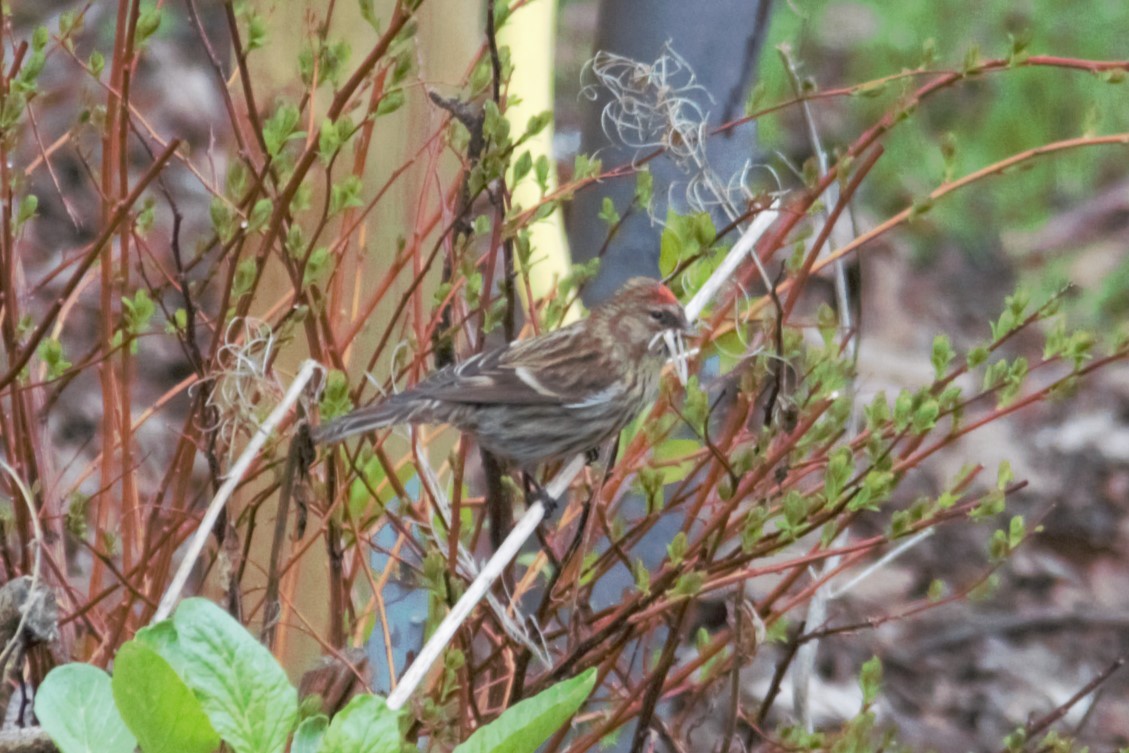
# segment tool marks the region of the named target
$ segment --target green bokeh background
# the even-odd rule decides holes
[[[931,69],[960,70],[971,50],[979,50],[980,59],[1008,58],[1016,39],[1028,39],[1028,54],[1107,60],[1129,60],[1129,2],[1119,0],[995,2],[913,2],[797,0],[774,4],[769,41],[760,65],[764,104],[787,99],[793,92],[776,46],[787,42],[802,71],[820,90],[850,86],[921,66],[928,46],[934,50]],[[1129,82],[1114,84],[1084,71],[1039,67],[1007,70],[979,76],[934,95],[884,139],[885,153],[865,183],[860,200],[882,218],[921,198],[941,182],[945,169],[940,144],[948,133],[955,141],[954,175],[958,177],[1012,155],[1052,141],[1086,135],[1129,132]],[[943,239],[973,257],[1004,253],[1004,233],[1042,229],[1055,214],[1079,206],[1105,188],[1127,180],[1129,153],[1121,147],[1087,147],[1041,158],[1006,175],[988,178],[939,202],[929,214],[912,224],[907,232],[918,262],[927,266]],[[821,100],[813,105],[826,148],[844,146],[895,105],[902,92],[929,79],[921,75],[890,84],[880,94]],[[1122,261],[1099,289],[1085,291],[1074,306],[1075,312],[1096,321],[1118,316],[1129,310],[1129,259]],[[786,116],[761,118],[759,135],[766,153],[778,152],[802,159],[808,146],[795,107]],[[1046,263],[1030,263],[1021,247],[1007,243],[1011,262],[1022,268],[1026,284],[1049,290],[1067,281],[1071,248]]]

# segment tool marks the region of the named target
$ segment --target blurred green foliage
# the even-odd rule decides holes
[[[1111,60],[1125,59],[1124,30],[1129,28],[1129,4],[1123,0],[926,1],[891,3],[880,0],[795,0],[776,5],[760,75],[764,91],[760,106],[792,97],[792,84],[776,47],[788,44],[804,78],[811,77],[819,90],[856,85],[910,69],[961,70],[969,59],[1009,58],[1018,47],[1020,54]],[[977,75],[931,97],[883,141],[886,151],[864,186],[863,201],[885,216],[919,200],[948,174],[957,178],[1011,155],[1058,139],[1129,131],[1129,84],[1112,83],[1088,72],[1035,66]],[[939,202],[931,212],[913,223],[909,234],[922,262],[940,250],[940,236],[974,257],[998,252],[1003,232],[1039,229],[1055,212],[1077,205],[1129,172],[1118,149],[1094,146],[1039,159],[1020,173],[989,178]],[[928,74],[910,76],[855,96],[816,101],[813,108],[828,149],[845,146],[886,112],[896,108],[899,97],[929,81]],[[784,114],[759,120],[763,147],[802,160],[809,149],[797,107]],[[1095,298],[1105,314],[1129,281],[1129,267],[1123,268]],[[1061,282],[1061,271],[1046,269],[1041,282],[1049,286]],[[1024,248],[1011,248],[1013,253],[1023,256]]]

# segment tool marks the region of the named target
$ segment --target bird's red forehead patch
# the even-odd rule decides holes
[[[669,288],[661,283],[657,283],[654,292],[655,301],[667,304],[678,304],[679,302],[677,298]]]

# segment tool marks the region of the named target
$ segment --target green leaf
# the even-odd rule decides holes
[[[383,493],[383,500],[380,490],[387,477],[383,465],[377,457],[370,452],[362,452],[358,462],[360,472],[349,487],[348,498],[348,509],[351,516],[354,520],[365,520],[368,515],[373,514],[369,511],[370,503],[374,501],[378,504],[378,511],[382,510],[391,495],[387,491]]]
[[[96,49],[90,54],[89,65],[95,78],[99,77],[104,69],[105,62],[104,55]]]
[[[650,571],[646,566],[644,562],[640,559],[636,559],[633,568],[633,573],[637,589],[644,594],[649,594],[651,587]]]
[[[488,99],[482,107],[482,135],[498,147],[505,148],[509,143],[509,121],[506,120],[506,116],[502,114],[498,104],[491,99]]]
[[[308,258],[303,277],[303,286],[307,286],[321,277],[329,267],[333,258],[328,248],[324,246],[320,246],[313,251]]]
[[[1003,460],[998,467],[997,480],[997,489],[1001,491],[1005,491],[1009,485],[1014,481],[1014,474],[1009,460]]]
[[[944,389],[938,397],[937,401],[942,411],[948,411],[957,408],[960,399],[962,395],[962,389],[957,385],[950,385]]]
[[[50,671],[35,695],[34,710],[43,728],[63,753],[132,753],[137,742],[122,720],[114,704],[110,677],[103,670],[88,664],[73,663],[59,666]]]
[[[601,210],[597,216],[608,225],[613,226],[617,224],[621,219],[620,215],[616,209],[613,201],[610,197],[604,196]]]
[[[659,265],[661,274],[665,277],[672,273],[680,262],[698,255],[712,244],[716,236],[716,231],[712,219],[708,213],[680,215],[670,211],[667,216],[665,226],[661,235]]]
[[[270,199],[264,198],[258,200],[253,207],[249,216],[247,223],[247,232],[255,232],[265,227],[273,211],[273,205]]]
[[[37,51],[42,51],[45,47],[50,38],[49,30],[44,26],[39,26],[34,30],[32,37],[32,48]]]
[[[748,553],[760,541],[763,536],[763,528],[768,514],[764,507],[751,507],[745,518],[742,528],[741,538],[742,550]]]
[[[981,346],[977,346],[970,350],[966,358],[967,365],[971,369],[976,368],[984,363],[988,358],[990,353],[987,347]]]
[[[934,338],[932,349],[931,362],[933,366],[935,378],[939,380],[943,378],[950,364],[955,357],[955,352],[952,348],[949,338],[942,333]]]
[[[1024,518],[1018,515],[1012,517],[1009,523],[1008,538],[1008,542],[1009,548],[1013,549],[1020,545],[1026,536],[1026,527]]]
[[[221,739],[206,717],[198,700],[165,659],[146,643],[131,639],[120,648],[115,658],[112,684],[114,698],[127,726],[137,739],[143,753],[209,753],[219,746]]]
[[[1101,80],[1107,83],[1114,84],[1119,84],[1125,81],[1129,72],[1124,68],[1115,68],[1101,72],[1098,75]]]
[[[758,83],[752,87],[746,99],[744,112],[746,116],[751,115],[757,111],[764,100],[767,92],[767,84],[763,81],[758,81]]]
[[[1027,60],[1029,56],[1028,50],[1032,37],[1032,31],[1029,27],[1022,30],[1017,34],[1008,34],[1011,44],[1011,52],[1008,59],[1009,65],[1017,65],[1021,64]]]
[[[402,107],[406,99],[405,95],[402,89],[397,89],[388,92],[382,97],[378,103],[376,111],[377,116],[385,115],[394,112]]]
[[[309,46],[304,46],[298,54],[297,60],[300,78],[304,86],[308,87],[312,85],[313,81],[315,66],[314,67],[315,57],[314,50]]]
[[[289,255],[295,259],[299,259],[303,258],[306,252],[306,246],[303,229],[301,225],[296,223],[291,225],[284,241],[284,246]]]
[[[553,112],[547,110],[531,116],[527,122],[526,130],[525,132],[527,137],[531,137],[537,134],[545,128],[545,126],[552,122]]]
[[[140,212],[136,215],[135,226],[138,233],[145,234],[151,230],[155,219],[155,200],[151,197],[147,197],[144,202]]]
[[[256,49],[263,47],[265,43],[267,28],[266,21],[263,16],[254,10],[248,9],[246,14],[247,31],[244,44],[246,52],[250,52]]]
[[[359,0],[359,4],[362,17],[372,28],[379,36],[381,32],[381,25],[379,20],[376,15],[373,0]]]
[[[1007,543],[1007,536],[1003,530],[995,530],[989,542],[988,550],[989,554],[989,560],[993,562],[998,562],[1005,558],[1010,552]]]
[[[329,722],[328,718],[323,714],[318,714],[303,720],[295,732],[291,746],[290,753],[318,753]]]
[[[848,510],[854,511],[863,510],[879,510],[879,504],[887,498],[893,486],[894,478],[893,474],[887,471],[874,470],[867,473],[863,480],[862,486],[848,504]]]
[[[328,119],[324,119],[318,134],[318,154],[323,163],[328,163],[342,146],[342,139],[335,123]]]
[[[538,222],[550,216],[558,207],[558,203],[555,201],[545,201],[539,205],[535,211],[530,223],[531,224]]]
[[[693,439],[669,439],[656,447],[653,454],[654,464],[661,475],[663,485],[673,484],[683,480],[691,473],[695,465],[695,460],[690,456],[701,448],[698,441]],[[681,461],[674,464],[669,461]]]
[[[82,31],[84,27],[84,17],[79,15],[74,11],[64,11],[59,16],[59,36],[63,38],[67,37],[74,33],[78,33]]]
[[[871,705],[876,699],[881,687],[883,668],[880,660],[876,657],[872,657],[862,665],[859,677],[859,683],[863,694],[865,707]]]
[[[930,212],[934,205],[934,201],[932,197],[927,196],[913,201],[910,211],[909,219],[911,221]]]
[[[890,419],[890,408],[884,391],[879,391],[869,405],[864,407],[864,412],[867,419],[867,428],[874,433]]]
[[[1092,350],[1097,341],[1097,337],[1095,333],[1088,331],[1082,330],[1071,333],[1064,346],[1063,356],[1071,362],[1076,372],[1088,360],[1092,358]]]
[[[979,45],[973,44],[966,52],[964,57],[963,66],[962,65],[964,75],[969,75],[977,73],[982,63],[981,55]]]
[[[680,531],[675,535],[667,546],[667,551],[671,564],[676,567],[681,564],[685,556],[688,546],[688,540],[685,532]]]
[[[577,182],[598,176],[602,169],[602,161],[584,154],[577,154],[574,160],[573,180]]]
[[[654,192],[654,178],[649,169],[643,168],[636,174],[636,182],[634,198],[641,206],[645,208],[650,206]]]
[[[352,409],[352,402],[349,393],[349,387],[347,375],[338,370],[331,370],[328,375],[319,406],[319,410],[323,421],[340,416]]]
[[[54,338],[44,338],[37,351],[40,358],[48,366],[48,379],[55,379],[61,376],[71,368],[72,364],[66,359],[62,344]]]
[[[455,748],[455,753],[533,753],[551,735],[571,718],[592,692],[596,682],[596,668],[591,668],[576,677],[554,685],[536,696],[519,702],[506,711],[493,722],[479,729],[467,741]]]
[[[896,430],[900,432],[907,428],[912,418],[912,413],[914,400],[913,395],[909,392],[903,389],[899,394],[895,401],[893,416],[894,425]]]
[[[781,504],[781,508],[784,515],[784,521],[790,529],[797,526],[805,521],[813,507],[817,507],[818,498],[808,496],[796,489],[789,490]]]
[[[236,268],[232,283],[232,295],[233,299],[237,300],[250,291],[255,282],[258,270],[256,260],[249,257],[240,261]]]
[[[136,634],[134,640],[147,646],[155,651],[173,667],[179,677],[184,678],[182,669],[188,660],[178,642],[178,637],[172,619],[167,619],[140,629]]]
[[[344,41],[323,43],[318,50],[320,84],[329,82],[334,88],[338,85],[343,68],[347,65],[351,52],[350,45]]]
[[[399,712],[388,708],[383,698],[371,695],[361,695],[356,697],[333,718],[319,748],[320,753],[398,753],[401,749],[401,737],[399,729]]]
[[[519,182],[533,169],[533,160],[529,150],[523,152],[514,163],[512,169],[512,183],[516,185]]]
[[[135,336],[143,333],[148,329],[150,321],[156,312],[156,306],[146,289],[142,288],[137,291],[133,298],[126,296],[122,297],[124,323],[126,331]]]
[[[213,227],[221,241],[225,242],[232,238],[236,230],[236,226],[233,213],[227,202],[221,197],[218,196],[213,198],[210,207],[210,215]]]
[[[469,91],[473,93],[481,92],[490,83],[492,76],[491,60],[486,56],[482,56],[472,71],[469,82]]]
[[[147,5],[142,7],[136,23],[135,38],[137,44],[141,44],[150,37],[157,32],[160,27],[162,19],[161,9],[155,5]]]
[[[257,641],[233,618],[213,603],[203,598],[190,598],[180,604],[173,618],[176,651],[171,655],[161,652],[196,694],[213,726],[236,753],[277,753],[282,751],[297,719],[297,692],[289,682],[284,671],[267,649]]]
[[[186,331],[187,325],[187,311],[183,308],[177,308],[174,312],[171,318],[166,321],[165,330],[166,334],[174,335]]]
[[[700,593],[705,581],[705,575],[699,572],[692,571],[681,574],[669,592],[672,597],[692,597]]]
[[[987,494],[980,503],[969,512],[969,517],[974,520],[978,521],[990,518],[1001,513],[1005,510],[1005,498],[1003,492],[997,490]]]
[[[278,155],[285,143],[292,138],[301,138],[304,134],[295,131],[300,116],[297,107],[288,103],[283,103],[263,125],[263,139],[269,155],[273,157]]]
[[[929,398],[924,400],[920,406],[915,410],[911,423],[911,429],[914,434],[921,435],[931,430],[935,425],[940,412],[940,406],[937,400]]]
[[[845,447],[839,447],[831,455],[825,473],[825,483],[824,494],[829,504],[836,501],[853,475],[854,471],[853,457],[849,449]]]
[[[510,13],[510,9],[508,0],[501,0],[494,6],[494,22],[496,28],[500,28],[506,21],[509,17]]]
[[[548,190],[548,182],[551,165],[546,155],[540,155],[536,160],[534,168],[537,182],[542,194]]]
[[[331,187],[330,216],[335,215],[347,208],[362,207],[364,203],[361,197],[362,183],[361,179],[355,175],[350,175]]]
[[[22,224],[36,215],[38,207],[38,197],[34,194],[28,194],[19,204],[17,223]]]

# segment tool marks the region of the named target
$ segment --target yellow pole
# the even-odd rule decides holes
[[[523,134],[530,117],[553,109],[557,0],[534,0],[513,11],[498,33],[498,43],[509,47],[514,67],[508,90],[509,99],[518,98],[517,105],[507,106],[506,115],[514,135]],[[529,273],[531,290],[536,299],[555,289],[557,282],[569,273],[571,259],[561,211],[559,209],[530,228],[532,252]],[[549,125],[523,145],[522,150],[528,149],[535,165],[542,154],[549,159],[548,190],[557,188],[558,180],[552,148],[554,131],[551,119]],[[541,192],[532,172],[515,185],[510,185],[513,206],[531,207],[541,201]]]

